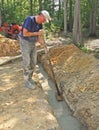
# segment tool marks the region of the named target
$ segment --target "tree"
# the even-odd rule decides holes
[[[4,10],[5,12],[4,5],[4,1],[2,0],[1,1],[0,5],[1,3],[1,23],[3,23],[5,18],[5,14]]]
[[[33,14],[32,9],[33,5],[32,4],[32,0],[30,0],[30,15],[32,15]]]
[[[90,25],[89,32],[89,36],[95,36],[96,34],[96,16],[97,4],[97,0],[92,0],[91,4],[90,8],[91,6],[90,11]]]
[[[39,12],[44,9],[48,10],[54,20],[49,24],[44,25],[51,29],[50,30],[54,32],[58,32],[64,30],[64,32],[67,36],[67,29],[72,32],[73,30],[73,37],[74,43],[81,43],[82,39],[81,27],[83,32],[84,31],[87,29],[89,29],[89,35],[91,36],[95,35],[96,31],[96,24],[99,24],[99,0],[59,0],[0,0],[0,5],[1,19],[1,23],[7,22],[10,23],[15,21],[15,22],[20,24],[23,22],[24,18],[30,15],[35,15]],[[82,12],[82,14],[80,14],[80,9]],[[82,20],[82,24],[81,22]]]
[[[74,44],[78,44],[78,42],[81,46],[82,44],[82,38],[81,25],[81,20],[80,7],[80,0],[76,0],[75,2],[74,13],[74,17],[73,30],[73,40]]]
[[[66,7],[67,0],[64,0],[64,33],[66,36],[67,32],[67,7],[66,9],[67,5]]]
[[[0,13],[0,27],[2,23],[1,16],[1,11]]]
[[[69,0],[69,9],[70,7],[69,12],[69,31],[72,32],[73,22],[72,9],[72,0]]]

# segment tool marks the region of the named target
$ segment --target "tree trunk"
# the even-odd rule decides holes
[[[0,27],[2,23],[1,15],[1,11],[0,13]]]
[[[1,20],[3,24],[5,22],[5,18],[4,7],[4,0],[1,0]]]
[[[96,16],[97,4],[97,0],[94,0],[92,3],[92,7],[90,13],[90,27],[89,36],[96,36]]]
[[[76,0],[74,10],[74,18],[73,31],[73,40],[74,44],[78,45],[77,44],[83,45],[82,44],[82,38],[81,25],[81,21],[80,8],[80,0]]]
[[[42,9],[42,0],[38,0],[39,6],[39,13]]]
[[[67,5],[67,0],[64,0],[64,33],[66,36],[67,32],[67,10],[66,3]]]
[[[30,15],[33,15],[32,6],[33,8],[32,4],[32,0],[30,0]]]
[[[73,23],[72,10],[72,0],[68,1],[71,2],[69,4],[70,8],[69,13],[69,31],[72,32],[73,24]]]

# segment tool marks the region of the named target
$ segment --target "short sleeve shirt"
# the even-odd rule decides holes
[[[26,18],[23,24],[22,29],[23,30],[24,27],[26,29],[30,32],[37,32],[44,27],[42,27],[42,24],[37,24],[35,18],[35,16],[30,16]],[[31,42],[33,41],[36,42],[37,40],[37,36],[24,37],[22,32],[21,30],[21,33],[19,35],[20,37]]]

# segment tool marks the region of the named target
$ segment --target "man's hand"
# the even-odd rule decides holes
[[[44,34],[43,30],[39,30],[38,35],[39,36],[43,36]]]

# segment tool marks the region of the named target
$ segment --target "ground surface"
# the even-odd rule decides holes
[[[74,115],[81,119],[83,123],[84,121],[87,125],[89,129],[90,130],[98,130],[99,128],[99,113],[98,115],[99,107],[99,59],[95,58],[93,54],[89,54],[85,53],[72,44],[68,44],[70,45],[62,45],[58,47],[55,47],[50,50],[50,60],[51,60],[53,65],[56,78],[57,81],[59,85],[61,84],[60,88],[61,88],[66,101],[67,101],[68,104],[74,112]],[[46,62],[46,58],[43,54],[41,58],[41,63],[42,63],[45,69],[52,78],[53,80],[53,77],[49,66],[49,62]]]
[[[86,123],[89,129],[92,130],[99,130],[99,113],[98,115],[99,109],[99,59],[93,56],[95,55],[91,54],[88,54],[84,53],[73,45],[72,44],[68,45],[64,44],[71,43],[71,39],[56,38],[58,39],[53,39],[53,41],[48,41],[48,45],[50,46],[53,44],[55,47],[51,50],[50,54],[53,65],[58,83],[63,82],[64,97],[66,97],[66,100],[71,108],[74,112],[74,115],[81,119],[84,123]],[[51,113],[51,109],[44,97],[43,93],[36,74],[35,75],[34,77],[37,84],[37,88],[39,88],[34,91],[31,91],[25,88],[24,85],[22,74],[22,69],[21,62],[12,62],[12,63],[8,65],[4,65],[0,67],[0,130],[19,130],[18,126],[20,126],[21,130],[29,129],[29,130],[33,129],[34,130],[47,130],[51,126],[54,126],[51,124],[56,124],[57,127],[57,123],[55,119]],[[11,56],[20,54],[19,43],[15,41],[4,38],[0,38],[0,52],[1,52],[0,56]],[[88,41],[88,47],[94,48],[99,48],[98,39],[93,41],[92,43],[92,39],[90,45]],[[45,59],[44,61],[45,55],[42,60],[43,61],[42,63],[45,67],[46,71],[51,75],[51,72],[48,65],[48,61],[47,64]],[[42,120],[42,122],[37,123],[37,120]],[[36,122],[36,125],[32,125],[35,124],[32,122]],[[3,59],[4,58],[0,58],[2,61]],[[44,105],[41,104],[46,104]],[[29,127],[31,126],[32,128]]]
[[[53,130],[59,130],[59,127],[57,123],[56,119],[53,115],[53,113],[52,109],[47,101],[43,91],[40,85],[36,73],[34,76],[35,81],[37,86],[35,90],[34,91],[25,87],[24,84],[23,80],[22,67],[22,60],[20,60],[19,59],[15,61],[2,66],[0,66],[0,130]]]

